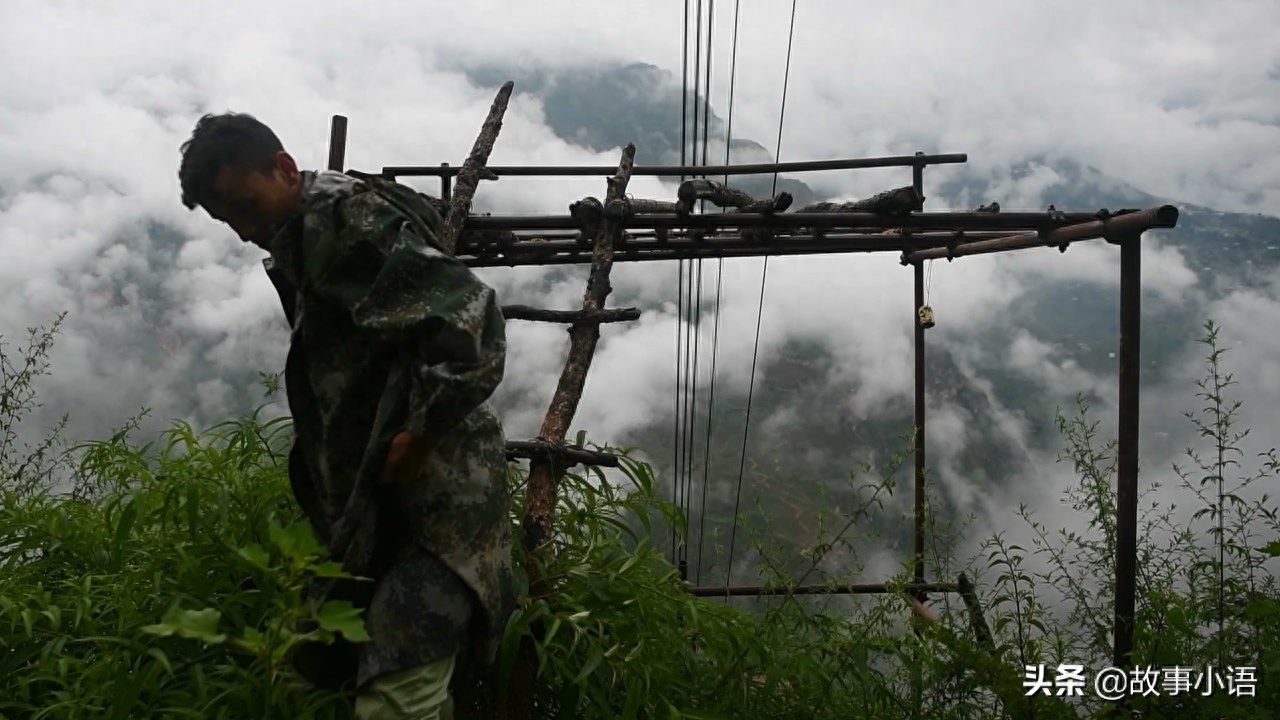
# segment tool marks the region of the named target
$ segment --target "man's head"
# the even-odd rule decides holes
[[[213,218],[229,225],[245,241],[265,246],[273,229],[293,214],[298,205],[302,178],[295,161],[283,148],[279,139],[269,127],[247,114],[228,113],[220,115],[206,115],[197,122],[191,138],[181,146],[182,159],[179,174],[184,205],[190,210],[200,205]]]

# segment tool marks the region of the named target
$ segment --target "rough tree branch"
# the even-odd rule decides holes
[[[757,199],[743,191],[713,180],[703,179],[691,179],[683,182],[677,191],[678,203],[686,213],[692,211],[693,204],[699,200],[708,200],[721,209],[734,208],[743,213],[753,212],[770,214],[785,211],[793,201],[793,195],[783,191],[773,198]]]
[[[523,523],[523,542],[528,560],[526,566],[530,595],[536,597],[546,592],[539,556],[551,534],[560,476],[556,461],[543,452],[532,457],[528,474]],[[539,442],[561,445],[578,406],[600,333],[597,324],[582,324],[571,327],[569,354],[540,431]],[[589,197],[572,204],[569,211],[595,239],[590,273],[582,307],[585,312],[600,311],[611,290],[609,275],[613,262],[613,246],[622,234],[622,222],[605,218],[604,203]],[[507,693],[499,694],[490,719],[507,718],[513,711],[517,718],[529,718],[535,692],[534,684],[538,663],[534,642],[529,634],[521,639]],[[635,146],[627,144],[616,173],[609,181],[606,203],[624,197],[634,164]]]
[[[507,441],[506,446],[506,453],[508,460],[517,459],[548,459],[564,468],[577,464],[581,464],[602,467],[620,467],[619,457],[613,454],[554,444],[538,440],[530,441]]]
[[[508,305],[501,307],[504,318],[508,320],[578,324],[593,324],[632,321],[639,319],[641,312],[636,308],[585,310],[551,310],[522,305]]]
[[[569,354],[539,434],[540,439],[556,444],[562,444],[577,409],[600,334],[597,324],[580,324],[571,328]],[[582,307],[583,311],[600,311],[612,289],[608,278],[613,262],[613,247],[621,232],[621,223],[604,217],[603,205],[592,197],[571,205],[571,214],[583,221],[584,228],[595,228],[597,232],[591,267]],[[540,546],[550,535],[558,485],[558,479],[550,462],[535,458],[530,466],[524,524],[526,549],[531,550]],[[616,174],[608,180],[607,203],[624,197],[634,162],[635,146],[629,143],[624,150]]]
[[[911,185],[880,192],[872,197],[861,200],[841,203],[825,202],[816,203],[800,208],[797,213],[869,213],[881,215],[899,216],[909,214],[919,207],[924,199]]]
[[[463,227],[470,212],[471,202],[479,182],[483,179],[495,179],[493,173],[487,170],[486,164],[502,126],[502,122],[514,85],[513,81],[506,81],[499,90],[469,156],[465,161],[457,176],[444,223],[445,227],[441,237],[441,244],[448,253],[454,253]]]

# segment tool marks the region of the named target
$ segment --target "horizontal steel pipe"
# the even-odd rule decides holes
[[[1114,241],[1157,228],[1170,228],[1175,227],[1180,213],[1174,205],[1165,205],[1157,207],[1110,217],[1104,220],[1097,220],[1060,227],[1043,234],[1031,233],[965,244],[957,247],[952,254],[945,248],[924,249],[909,253],[904,259],[904,263],[912,263],[925,260],[993,253],[1033,247],[1055,247],[1078,241],[1103,238]]]
[[[631,215],[624,222],[625,229],[743,227],[785,229],[805,227],[825,229],[829,228],[868,229],[908,228],[915,230],[1034,230],[1087,222],[1097,219],[1097,213],[1078,212],[1072,213],[1031,212],[1017,213],[945,212],[892,216],[867,213],[784,213],[773,215],[746,213],[715,213],[684,215],[670,214]],[[547,215],[507,216],[485,215],[470,217],[467,222],[467,230],[524,230],[577,229],[581,224],[570,215]]]
[[[578,245],[589,250],[591,239],[583,239],[579,232],[526,230],[512,231],[486,231],[481,246],[487,253],[495,247],[518,248],[522,251],[536,251],[540,248]],[[631,230],[626,232],[625,244],[652,242],[670,243],[709,242],[730,239],[740,242],[745,235],[734,227],[706,230],[696,229],[688,231],[682,229],[658,230],[651,229]],[[833,230],[821,230],[816,233],[790,230],[774,231],[772,242],[785,242],[797,239],[862,238],[902,238],[906,236],[879,228],[840,228]],[[952,231],[911,231],[910,238],[935,240],[955,238],[962,242],[1020,235],[1026,230],[1006,230]],[[477,248],[473,234],[462,241],[456,254],[470,254]],[[489,233],[511,233],[504,236]],[[757,239],[749,242],[763,242]]]
[[[863,241],[851,240],[844,243],[818,246],[797,243],[772,246],[706,246],[686,245],[682,247],[664,249],[660,247],[630,248],[615,251],[614,262],[639,262],[690,259],[702,259],[772,257],[809,255],[831,255],[865,253],[879,253],[899,248]],[[464,264],[470,267],[504,267],[570,265],[590,264],[591,260],[590,252],[585,251],[577,254],[532,254],[512,256],[488,256],[463,259]]]
[[[741,597],[789,595],[875,594],[925,592],[933,593],[946,592],[959,592],[959,586],[953,583],[911,583],[895,586],[882,583],[871,583],[867,584],[780,586],[771,587],[763,586],[695,587],[688,588],[691,595],[702,597],[715,597],[734,596]]]
[[[895,156],[830,160],[727,165],[683,166],[634,166],[633,176],[656,176],[660,177],[744,175],[893,167],[908,167],[943,164],[967,163],[967,153]],[[486,169],[498,176],[550,177],[555,176],[611,176],[618,170],[613,166],[492,166]],[[384,177],[413,177],[418,176],[451,177],[459,173],[460,167],[450,166],[383,166],[381,173]]]
[[[841,248],[852,242],[865,242],[870,247],[898,251],[944,246],[953,241],[960,243],[981,241],[1021,235],[1015,231],[971,233],[959,238],[950,233],[921,233],[904,236],[895,234],[870,233],[792,234],[754,238],[739,234],[710,236],[698,239],[682,235],[661,240],[649,235],[629,238],[615,247],[615,253],[629,249],[660,250],[714,247],[758,248],[765,249],[796,245]],[[498,255],[513,257],[525,255],[552,255],[560,253],[590,253],[592,245],[572,239],[525,239],[502,245],[493,242],[482,248],[465,245],[456,253],[459,257]]]

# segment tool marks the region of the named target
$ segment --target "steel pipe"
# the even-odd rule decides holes
[[[912,594],[934,592],[959,592],[959,586],[953,583],[910,583],[899,585],[892,585],[884,583],[862,584],[782,586],[739,586],[717,587],[689,587],[689,594],[700,597],[722,597],[729,596],[738,597],[792,595],[870,594],[883,594],[901,592]]]
[[[1180,212],[1174,205],[1165,205],[1157,207],[1065,226],[1042,233],[1027,233],[1019,236],[972,243],[957,247],[953,253],[943,248],[916,251],[903,258],[904,265],[924,260],[992,253],[1041,246],[1062,246],[1075,241],[1103,238],[1113,241],[1134,236],[1155,228],[1171,228],[1175,226]]]
[[[885,252],[891,250],[900,252],[905,248],[923,248],[944,246],[953,239],[950,235],[915,236],[908,237],[850,234],[834,236],[795,236],[778,239],[772,242],[751,241],[735,236],[700,241],[664,242],[647,239],[643,242],[629,241],[614,253],[616,262],[636,262],[708,258],[730,258]],[[552,241],[544,243],[532,242],[516,244],[505,250],[492,246],[494,251],[459,256],[469,267],[505,267],[585,264],[590,262],[591,246],[562,241]],[[553,246],[553,250],[540,250],[541,245]]]
[[[633,176],[655,176],[660,177],[745,175],[895,167],[912,167],[943,164],[958,164],[967,162],[967,153],[897,156],[812,161],[723,165],[665,166],[634,166]],[[555,176],[611,176],[617,169],[611,166],[533,166],[493,166],[486,169],[498,176],[550,177]],[[439,177],[455,175],[461,168],[445,166],[384,166],[380,173],[387,178],[424,176]]]
[[[1097,213],[1057,213],[1042,212],[1010,213],[942,212],[893,216],[868,213],[833,213],[786,213],[767,215],[750,213],[664,214],[629,215],[623,223],[625,229],[750,227],[755,228],[790,229],[803,227],[821,229],[878,229],[901,228],[916,230],[950,231],[959,230],[1032,230],[1049,229],[1096,221]],[[468,230],[509,230],[580,229],[581,223],[570,215],[540,215],[510,216],[481,215],[468,218]]]
[[[1120,240],[1120,322],[1118,382],[1119,386],[1117,451],[1116,458],[1116,532],[1113,663],[1116,667],[1127,668],[1131,660],[1135,622],[1138,504],[1140,367],[1141,293],[1141,245],[1137,234]]]
[[[333,171],[342,171],[344,166],[347,135],[348,119],[341,115],[333,115],[331,119],[331,128],[327,169]]]

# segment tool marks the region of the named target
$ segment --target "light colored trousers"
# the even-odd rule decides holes
[[[375,678],[356,696],[355,713],[358,720],[453,720],[453,705],[448,688],[455,666],[455,657],[451,657],[431,664]]]

